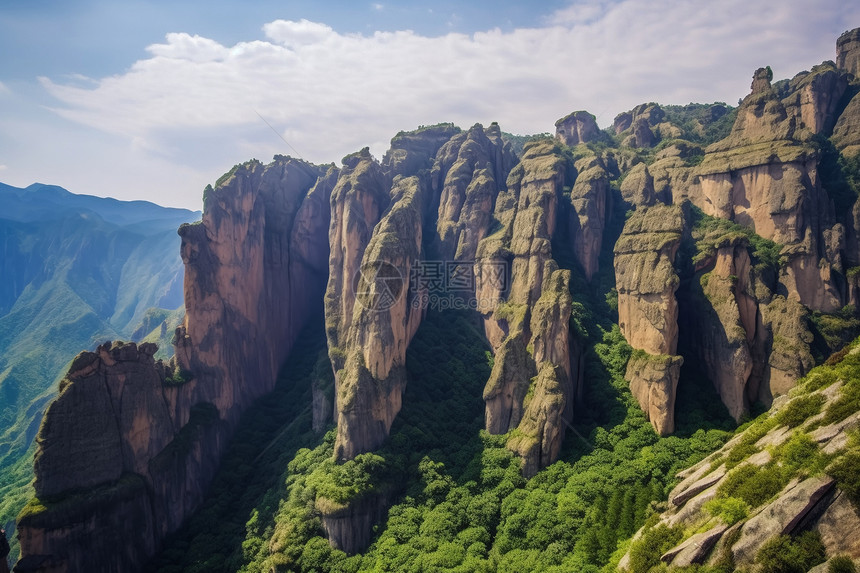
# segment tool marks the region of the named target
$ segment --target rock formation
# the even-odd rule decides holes
[[[218,465],[219,453],[227,434],[228,426],[212,403],[200,402],[188,410],[188,396],[194,382],[179,384],[170,382],[177,374],[152,357],[157,349],[154,344],[106,343],[95,352],[83,352],[75,359],[61,385],[59,397],[48,408],[37,438],[35,490],[38,502],[32,502],[19,519],[18,528],[22,557],[15,571],[135,570],[157,551],[164,536],[179,527],[185,517],[199,504]]]
[[[593,141],[599,138],[601,132],[596,122],[595,116],[585,111],[576,111],[563,118],[557,120],[555,124],[556,130],[555,138],[566,145],[572,146]]]
[[[571,246],[577,259],[584,271],[586,280],[591,281],[598,268],[598,258],[601,250],[607,214],[612,210],[609,177],[601,161],[597,157],[589,156],[576,162],[575,167],[577,175],[570,194],[571,206],[568,227]]]
[[[838,68],[848,71],[856,77],[860,79],[860,28],[855,28],[842,34],[837,40],[836,48],[837,56],[836,63]]]
[[[203,222],[180,227],[183,260],[186,266],[185,291],[186,317],[175,338],[176,366],[154,361],[155,344],[107,344],[77,356],[60,388],[60,396],[50,405],[39,433],[35,466],[37,502],[20,517],[18,532],[23,555],[15,571],[138,570],[158,549],[164,536],[176,530],[202,499],[242,410],[274,387],[275,378],[301,326],[315,311],[326,276],[328,203],[335,173],[290,158],[278,158],[267,167],[255,161],[236,167],[213,189],[207,189]]]
[[[729,555],[735,569],[753,567],[759,550],[776,535],[795,535],[802,531],[811,530],[819,534],[828,556],[846,555],[854,559],[860,558],[860,543],[856,534],[860,529],[860,512],[834,477],[834,469],[840,463],[831,464],[822,472],[809,473],[809,468],[787,456],[793,443],[806,443],[808,455],[828,455],[830,460],[840,460],[842,455],[857,456],[845,435],[860,423],[860,416],[856,412],[837,422],[819,426],[822,416],[813,414],[801,420],[800,429],[787,428],[780,413],[794,406],[793,401],[809,399],[811,393],[825,409],[839,400],[844,391],[843,380],[837,380],[834,385],[815,391],[806,391],[790,399],[784,399],[752,427],[730,440],[724,447],[678,475],[680,481],[669,495],[669,508],[661,514],[657,524],[683,529],[683,540],[661,556],[671,570],[698,564],[712,565]],[[711,500],[724,499],[731,494],[726,489],[739,473],[768,472],[772,475],[777,468],[783,473],[776,492],[763,498],[748,498],[747,514],[728,522],[707,503]],[[726,462],[733,449],[741,447],[752,451],[739,466],[726,469]],[[627,556],[621,560],[620,570],[628,569],[629,562]]]
[[[237,166],[206,194],[203,221],[181,227],[186,316],[175,337],[175,363],[155,362],[153,345],[108,344],[76,358],[39,433],[34,501],[18,523],[23,555],[16,571],[138,570],[200,502],[243,410],[270,390],[301,328],[323,305],[329,356],[318,362],[312,386],[313,429],[321,432],[332,413],[337,422],[335,454],[338,463],[382,446],[400,409],[406,385],[406,352],[428,308],[446,296],[470,303],[481,316],[494,363],[483,393],[487,432],[506,435],[507,447],[519,456],[523,474],[529,477],[556,460],[584,382],[584,346],[570,326],[574,304],[570,286],[612,275],[597,267],[611,212],[624,215],[611,198],[620,189],[624,209],[633,208],[614,247],[619,327],[633,350],[624,376],[654,429],[663,436],[674,431],[675,397],[684,357],[699,365],[736,421],[755,403],[787,393],[812,366],[809,310],[832,312],[860,298],[860,274],[847,269],[860,264],[860,201],[839,213],[822,165],[830,142],[847,157],[860,148],[856,134],[860,109],[856,88],[858,40],[856,30],[840,38],[837,60],[773,85],[770,69],[758,69],[729,136],[708,146],[678,139],[683,135],[702,143],[705,124],[726,114],[726,105],[696,108],[710,115],[691,128],[667,120],[679,111],[649,103],[617,116],[613,127],[622,145],[600,153],[581,143],[610,140],[587,112],[575,112],[556,122],[556,139],[535,138],[517,159],[497,123],[463,130],[446,123],[398,134],[380,163],[365,149],[344,158],[340,170],[278,156],[269,166],[253,161]],[[828,478],[804,476],[738,528],[716,522],[695,532],[663,557],[674,565],[700,563],[731,534],[740,536],[733,552],[738,563],[748,563],[765,532],[790,532],[814,514],[823,537],[854,552],[856,547],[831,524],[850,519],[850,507]],[[339,506],[314,506],[332,545],[351,553],[365,548],[388,499],[368,495]],[[696,466],[670,497],[681,509],[663,521],[689,524],[732,469]],[[767,464],[772,453],[762,449],[756,463]]]
[[[619,328],[635,351],[628,364],[626,376],[635,397],[658,433],[665,435],[674,432],[674,405],[682,358],[677,356],[678,334],[678,309],[675,292],[680,282],[673,265],[681,240],[683,221],[681,209],[676,206],[657,205],[637,209],[628,220],[614,249],[618,302]]]
[[[558,207],[565,178],[565,162],[550,142],[536,142],[526,146],[521,162],[510,174],[506,191],[497,199],[495,217],[501,224],[501,229],[480,243],[478,250],[478,296],[503,302],[485,315],[486,331],[496,354],[493,369],[484,391],[486,406],[486,429],[493,434],[518,429],[507,445],[523,458],[523,472],[530,476],[557,456],[565,430],[564,421],[569,423],[577,380],[572,379],[569,332],[570,303],[570,272],[559,270],[551,256],[551,242],[556,231]],[[509,289],[493,288],[484,273],[494,264],[504,268],[510,264],[511,281]]]
[[[419,293],[409,291],[412,266],[422,259],[422,221],[429,193],[425,183],[415,176],[398,180],[392,190],[392,204],[375,228],[361,261],[360,275],[355,283],[355,301],[343,351],[345,355],[344,367],[336,371],[338,427],[335,455],[340,460],[351,459],[357,455],[378,448],[388,435],[391,425],[401,406],[401,399],[406,383],[405,362],[406,350],[423,317],[423,309],[413,301],[421,299]]]
[[[788,113],[771,85],[770,69],[759,69],[754,76],[751,94],[742,102],[730,137],[708,147],[704,160],[696,171],[699,184],[689,195],[690,200],[707,214],[731,220],[752,229],[761,236],[786,246],[784,252],[788,260],[780,280],[792,298],[813,309],[830,312],[844,306],[844,288],[838,277],[842,261],[835,255],[841,249],[845,229],[835,221],[832,201],[822,189],[817,171],[817,156],[814,149],[796,137],[797,116]]]

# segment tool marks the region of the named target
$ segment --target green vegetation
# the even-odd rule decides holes
[[[164,385],[169,386],[179,386],[185,384],[193,379],[193,373],[190,371],[182,369],[178,369],[172,376],[167,377],[164,381]]]
[[[203,509],[169,544],[156,565],[160,571],[421,571],[446,569],[454,571],[597,571],[609,561],[664,500],[678,470],[699,460],[725,442],[733,425],[708,381],[695,377],[678,392],[677,434],[663,439],[656,435],[622,379],[631,350],[618,329],[609,293],[614,285],[611,248],[614,240],[606,240],[601,255],[601,271],[587,284],[567,244],[553,244],[553,255],[563,268],[574,268],[571,290],[575,298],[570,327],[586,350],[586,387],[558,461],[527,481],[521,476],[519,461],[505,446],[508,436],[491,436],[483,431],[484,404],[481,395],[492,365],[480,325],[471,313],[429,313],[407,351],[408,381],[402,407],[384,447],[372,454],[340,466],[333,461],[334,431],[320,438],[308,432],[308,414],[298,412],[307,403],[314,362],[324,346],[321,333],[312,348],[295,349],[293,362],[307,354],[306,363],[286,365],[275,397],[265,401],[269,409],[246,414],[241,428]],[[372,544],[363,554],[350,556],[331,548],[323,536],[322,521],[327,516],[336,517],[347,504],[356,511],[381,499],[391,504],[387,515],[374,531]],[[614,213],[606,234],[617,237],[624,220],[624,212]],[[247,436],[278,435],[277,442],[259,454],[264,438],[250,443]],[[501,313],[514,319],[520,309],[504,306]]]
[[[860,506],[860,450],[856,447],[852,448],[839,458],[827,470],[830,475],[836,479],[838,485],[850,498],[856,505]]]
[[[655,527],[647,530],[641,538],[632,544],[630,551],[630,572],[635,573],[647,573],[660,562],[660,556],[681,541],[683,534],[683,528],[679,526],[669,527],[664,524],[660,524]]]
[[[755,561],[762,573],[805,573],[815,566],[825,561],[825,549],[817,532],[807,531],[795,537],[780,535],[769,540],[764,544],[756,555]]]
[[[661,106],[665,114],[665,120],[680,128],[685,139],[705,146],[725,138],[730,134],[738,110],[721,102],[711,104],[666,105]]]
[[[801,425],[809,418],[819,413],[826,399],[820,394],[808,394],[810,395],[801,396],[793,400],[783,408],[776,415],[776,420],[779,425],[785,425],[791,428]]]
[[[725,497],[723,498],[716,498],[711,500],[705,504],[705,510],[711,515],[719,518],[728,525],[733,525],[749,516],[750,508],[749,504],[742,499],[734,497]]]
[[[828,567],[827,569],[828,573],[856,573],[856,568],[853,561],[849,556],[841,555],[832,558],[828,563]]]
[[[727,220],[706,215],[698,208],[691,205],[690,210],[692,216],[693,227],[692,236],[695,242],[695,252],[690,256],[694,266],[716,255],[717,249],[734,244],[747,244],[750,249],[751,258],[756,270],[777,273],[782,263],[781,252],[782,246],[770,240],[763,238],[750,229]]]
[[[736,468],[723,480],[718,488],[717,498],[735,498],[743,501],[752,509],[759,507],[779,493],[788,482],[788,475],[773,461],[761,467],[751,464],[743,464]]]

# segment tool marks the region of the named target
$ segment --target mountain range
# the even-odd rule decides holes
[[[512,136],[495,123],[462,129],[447,122],[396,134],[381,160],[365,148],[327,166],[284,156],[238,164],[204,191],[202,220],[180,225],[184,314],[171,339],[172,357],[150,341],[103,343],[73,358],[37,431],[32,496],[16,519],[21,555],[14,571],[634,571],[853,571],[860,556],[857,338],[860,321],[860,27],[837,39],[836,58],[777,82],[768,66],[754,71],[749,94],[735,108],[722,102],[673,106],[647,102],[617,116],[608,130],[582,109],[557,120],[554,135]],[[163,299],[145,299],[132,313],[95,288],[86,299],[130,320]],[[164,341],[163,310],[145,320]]]

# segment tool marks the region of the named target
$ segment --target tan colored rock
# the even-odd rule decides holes
[[[330,254],[328,283],[325,298],[326,331],[330,355],[335,373],[343,367],[345,362],[346,337],[352,322],[355,303],[355,286],[362,276],[362,258],[377,223],[390,202],[388,182],[379,166],[367,152],[349,158],[331,194],[331,221],[329,231]]]
[[[407,348],[423,317],[423,307],[412,303],[419,293],[409,292],[412,265],[422,258],[422,222],[429,191],[417,177],[400,178],[392,189],[392,205],[376,226],[367,247],[362,254],[360,279],[356,282],[356,297],[350,325],[343,336],[344,367],[335,370],[337,398],[338,429],[334,455],[340,460],[353,459],[356,455],[378,448],[387,437],[394,419],[401,407],[402,394],[405,388],[405,357]],[[348,244],[351,250],[359,245]]]
[[[596,140],[600,134],[600,130],[596,122],[595,116],[585,111],[576,111],[556,121],[555,125],[556,129],[555,137],[564,144],[572,147],[582,143],[587,143]]]
[[[671,492],[669,498],[674,506],[681,506],[691,499],[720,481],[726,475],[727,470],[724,464],[718,468],[690,483],[683,482]]]
[[[681,544],[662,555],[661,560],[666,563],[670,563],[672,567],[686,567],[696,564],[702,564],[709,553],[729,527],[724,524],[720,524],[704,532],[699,533],[692,536]]]
[[[634,354],[628,362],[625,378],[630,382],[631,392],[637,400],[657,433],[663,436],[671,434],[674,430],[674,407],[678,381],[683,360],[682,356],[651,355],[644,352],[640,354]]]
[[[652,206],[656,201],[654,186],[654,180],[649,171],[646,165],[643,163],[634,167],[630,170],[621,184],[620,188],[621,194],[625,201],[634,206]]]
[[[852,74],[856,77],[860,77],[860,28],[856,28],[845,32],[838,38],[836,48],[837,55],[836,64],[839,69],[845,70]]]
[[[753,347],[757,326],[757,302],[751,292],[751,264],[745,239],[736,236],[728,238],[717,247],[712,266],[706,267],[695,278],[701,285],[703,298],[693,298],[697,307],[695,328],[692,328],[696,350],[707,374],[731,415],[738,421],[747,412],[751,401],[748,390],[748,383],[753,370]]]
[[[850,101],[836,122],[832,136],[832,140],[837,149],[841,151],[844,155],[852,157],[860,153],[860,94],[856,94]]]
[[[817,521],[815,528],[821,535],[821,539],[829,556],[842,555],[847,555],[856,560],[860,558],[860,511],[844,492],[838,490],[832,502]]]
[[[385,154],[381,163],[385,170],[389,172],[391,177],[416,175],[420,169],[431,169],[438,150],[455,136],[462,131],[451,123],[443,123],[436,125],[424,127],[410,132],[400,132],[391,140],[389,149]]]
[[[540,297],[531,313],[532,357],[537,367],[537,377],[530,382],[531,390],[522,400],[523,414],[517,428],[517,434],[508,442],[508,447],[519,454],[523,460],[523,474],[528,477],[535,475],[538,470],[549,465],[558,458],[567,426],[572,420],[572,408],[575,392],[570,363],[569,320],[572,302],[570,291],[570,270],[547,270],[547,277]]]
[[[736,566],[744,566],[752,564],[755,556],[762,545],[773,536],[792,534],[797,526],[835,486],[834,480],[827,477],[812,477],[792,487],[790,486],[774,501],[744,523],[741,529],[741,536],[732,548]]]
[[[582,368],[579,357],[575,371],[571,365],[571,343],[568,330],[571,305],[569,271],[561,271],[552,259],[551,242],[557,223],[557,211],[565,176],[565,163],[558,150],[551,142],[537,142],[526,145],[521,163],[508,176],[507,189],[498,195],[494,217],[502,226],[497,232],[481,241],[477,251],[476,274],[478,299],[499,301],[490,312],[485,313],[485,329],[496,353],[493,369],[484,391],[487,430],[492,433],[503,433],[514,429],[507,446],[522,457],[522,473],[532,475],[556,459],[565,432],[565,422],[569,422]],[[494,265],[509,263],[511,275],[508,293],[488,276]]]
[[[806,130],[809,134],[828,133],[832,130],[837,118],[837,112],[840,101],[848,85],[848,76],[844,72],[840,72],[832,62],[826,62],[812,68],[811,72],[803,72],[794,77],[789,83],[790,94],[782,100],[788,114],[796,116],[796,127]]]
[[[478,243],[488,235],[497,194],[505,185],[508,174],[515,160],[509,146],[503,140],[497,124],[485,130],[480,124],[475,124],[469,131],[451,139],[440,149],[431,174],[434,190],[440,197],[437,222],[437,231],[439,238],[439,255],[442,260],[470,263],[476,259]]]
[[[601,249],[607,213],[611,208],[611,197],[609,187],[609,176],[600,161],[593,157],[588,157],[577,161],[576,166],[578,174],[570,195],[571,207],[568,227],[573,251],[585,274],[586,280],[590,281],[598,269],[598,260]]]
[[[618,308],[620,329],[632,346],[653,355],[675,355],[677,348],[678,333],[677,318],[677,304],[674,293],[678,285],[678,278],[673,266],[675,255],[679,247],[683,225],[680,207],[658,205],[645,209],[637,209],[628,220],[614,248],[617,289],[619,294]]]

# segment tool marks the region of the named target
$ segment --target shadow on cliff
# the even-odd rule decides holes
[[[245,537],[246,523],[251,515],[257,515],[260,521],[270,522],[277,511],[279,498],[273,492],[285,493],[285,484],[279,481],[287,464],[301,447],[315,447],[323,437],[312,432],[312,395],[311,384],[319,355],[327,351],[321,310],[299,336],[288,360],[282,368],[273,392],[261,398],[244,414],[203,504],[177,533],[168,538],[161,553],[145,567],[144,571],[184,571],[183,563],[194,563],[200,571],[237,571],[244,562],[241,541]],[[202,561],[189,556],[205,557]]]

